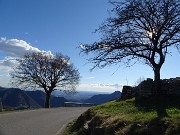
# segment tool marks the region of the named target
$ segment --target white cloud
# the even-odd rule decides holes
[[[12,70],[12,67],[16,65],[17,63],[16,58],[12,57],[5,57],[4,59],[0,60],[0,70],[2,71],[4,71],[8,72]]]
[[[3,72],[5,73],[1,73],[0,76],[0,86],[3,87],[11,87],[10,82],[10,76],[8,72]],[[1,71],[2,71],[2,70],[1,69]]]
[[[10,39],[4,38],[0,38],[0,51],[3,52],[9,56],[14,57],[22,57],[25,53],[40,52],[42,52],[39,49],[32,46],[25,41],[16,39]]]
[[[85,77],[81,79],[87,80],[91,79],[95,79],[95,77]]]
[[[10,67],[16,64],[16,59],[12,57],[6,57],[2,60],[0,60],[0,66],[10,66]]]
[[[2,38],[1,36],[0,41],[0,52],[4,53],[6,56],[2,59],[0,61],[0,69],[3,70],[8,70],[12,67],[17,64],[16,58],[21,58],[21,57],[25,55],[23,54],[37,52],[41,52],[47,55],[52,55],[51,51],[46,51],[40,50],[37,48],[30,45],[30,44],[23,40],[16,39],[12,39]]]
[[[113,92],[119,90],[117,91],[121,91],[123,86],[124,85],[116,84],[80,84],[78,88],[76,89],[83,91],[92,91],[107,92]]]

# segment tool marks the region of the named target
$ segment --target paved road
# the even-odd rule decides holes
[[[76,118],[82,113],[88,109],[89,108],[83,107],[68,107],[64,108],[50,109],[45,109],[26,111],[17,112],[2,114],[0,114],[0,135],[58,135],[61,131],[66,125],[68,123],[73,119]]]

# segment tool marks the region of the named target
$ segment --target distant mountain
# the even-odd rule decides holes
[[[46,97],[46,93],[42,91],[38,90],[34,91],[26,91],[27,94],[33,99],[42,107],[44,107]],[[64,102],[65,102],[69,101],[63,97],[57,97],[53,95],[52,94],[50,101],[51,107],[59,107],[63,106]]]
[[[33,100],[26,92],[20,89],[14,88],[4,88],[0,87],[0,97],[2,101],[4,107],[10,107],[19,109],[22,108],[40,108],[40,105]]]
[[[6,88],[0,87],[0,97],[2,101],[3,107],[8,108],[20,109],[27,108],[43,108],[44,106],[46,95],[46,93],[40,90],[32,91],[26,91],[16,88]],[[114,93],[110,94],[100,94],[97,92],[78,92],[78,94],[72,95],[62,95],[54,96],[58,94],[54,94],[53,96],[52,94],[50,104],[51,102],[51,107],[59,107],[64,106],[64,102],[72,101],[75,102],[80,102],[89,103],[100,104],[113,100],[120,98],[121,94],[121,92],[119,91],[115,91]],[[66,98],[62,97],[64,96],[68,98]]]
[[[110,94],[103,94],[95,95],[90,98],[86,100],[85,101],[85,102],[90,103],[97,104],[101,104],[114,100],[119,99],[121,96],[121,92],[119,91],[115,91],[114,93]]]
[[[57,97],[63,97],[69,101],[74,102],[83,102],[95,95],[104,94],[111,94],[106,92],[91,91],[77,91],[77,93],[73,94],[66,94],[62,91],[55,90],[57,91],[53,91],[52,95],[53,95]]]
[[[64,102],[65,102],[69,101],[63,97],[58,97],[52,96],[51,99],[51,107],[60,107],[64,106]]]
[[[40,108],[44,107],[44,106],[46,95],[44,92],[39,90],[35,91],[24,91],[20,89],[16,88],[6,88],[0,87],[0,97],[2,101],[3,106],[6,108],[13,108],[17,109],[30,108]],[[51,96],[51,107],[59,107],[63,106],[63,103],[67,101],[64,97],[59,97]]]
[[[42,107],[44,107],[46,95],[47,94],[42,91],[38,90],[35,91],[26,91],[27,94],[35,101]]]

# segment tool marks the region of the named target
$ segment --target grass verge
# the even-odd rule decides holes
[[[96,106],[91,108],[86,112],[79,117],[79,118],[68,125],[63,135],[121,135],[160,135],[180,135],[180,97],[172,96],[157,96],[159,97],[139,98],[133,98],[133,99],[113,101],[105,104]]]

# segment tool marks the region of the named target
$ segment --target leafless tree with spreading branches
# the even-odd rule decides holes
[[[81,52],[86,54],[90,53],[94,53],[94,57],[88,59],[94,64],[94,68],[98,67],[102,68],[108,65],[120,63],[125,63],[128,67],[139,61],[152,67],[154,74],[154,78],[157,88],[154,92],[155,94],[158,93],[158,89],[160,88],[160,71],[162,66],[166,59],[167,54],[170,53],[169,47],[173,47],[180,50],[180,0],[125,0],[122,2],[111,2],[114,6],[114,7],[111,13],[113,13],[111,17],[109,18],[99,27],[98,32],[102,33],[102,37],[99,41],[92,44],[85,44],[81,45]]]
[[[36,88],[43,88],[46,93],[46,97],[45,106],[46,108],[50,108],[50,99],[51,93],[55,90],[56,87],[65,91],[66,92],[74,92],[77,85],[78,85],[79,81],[80,75],[78,71],[70,61],[70,58],[59,53],[53,55],[42,53],[33,53],[31,54],[25,54],[23,58],[18,60],[18,65],[16,66],[11,74],[12,78],[12,82],[17,86],[21,86],[25,88],[33,87]]]

